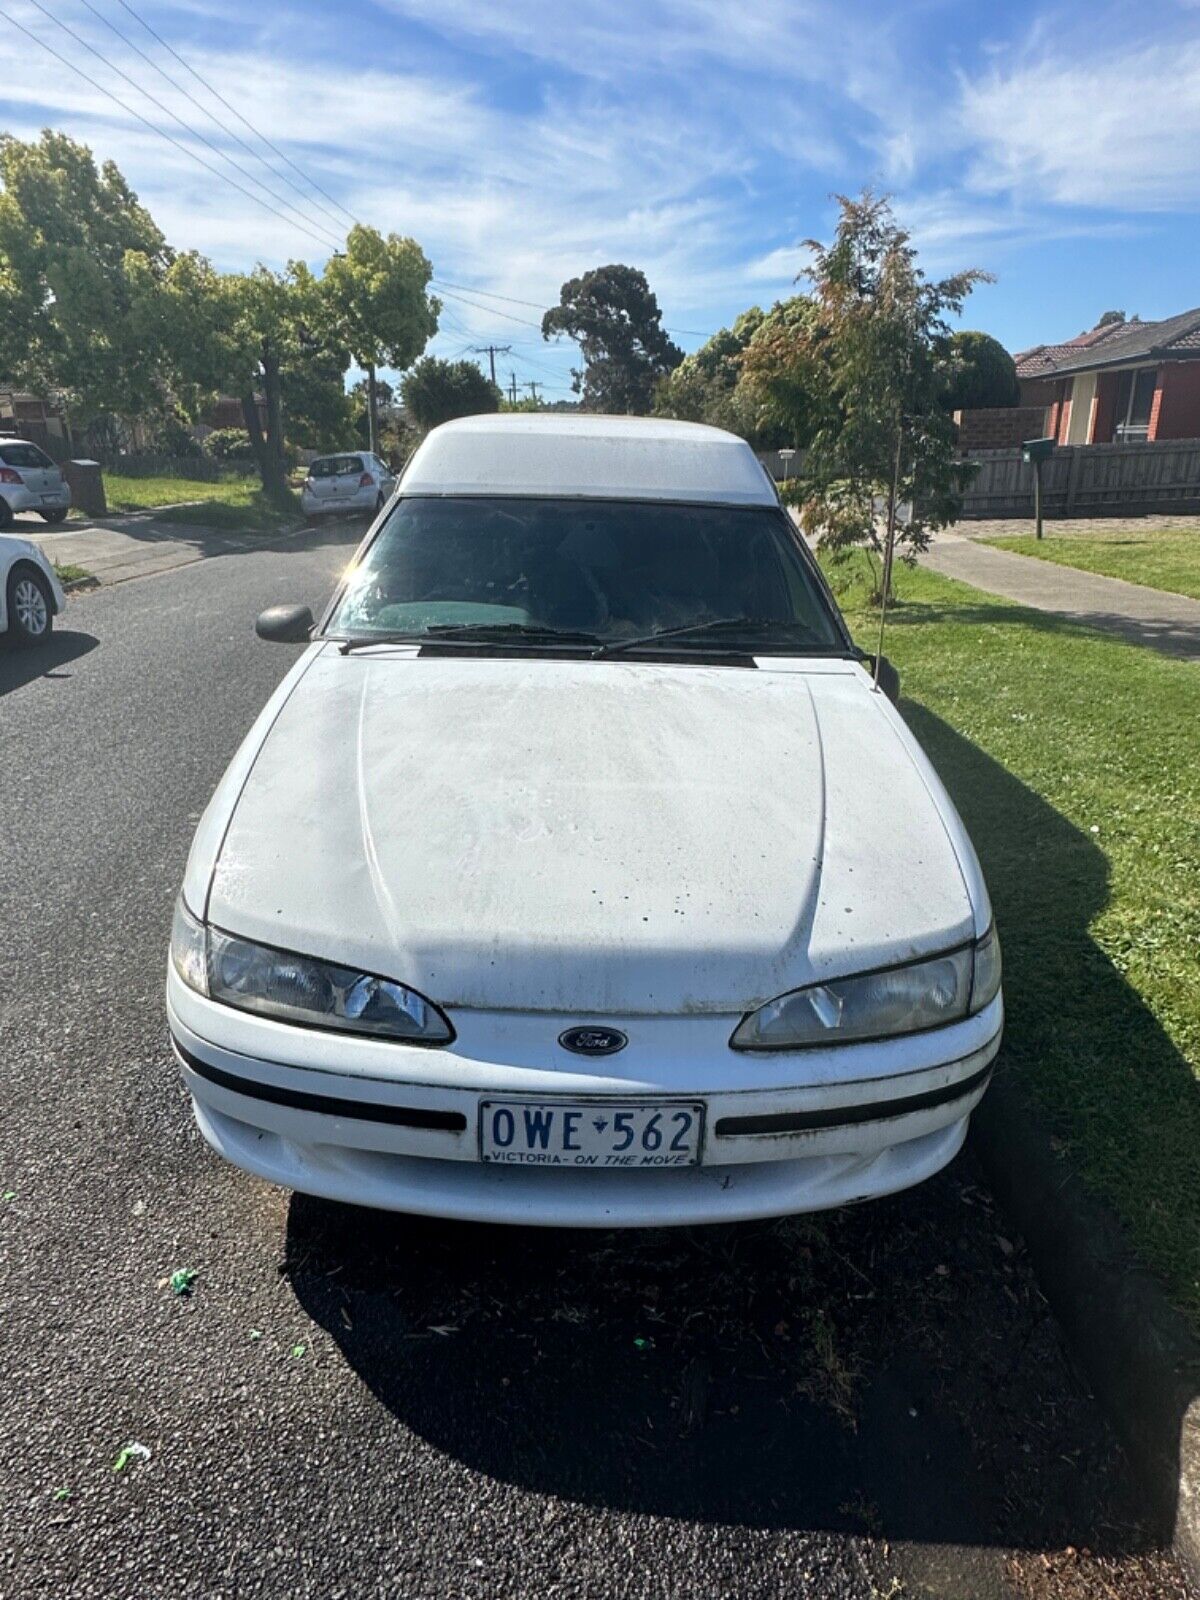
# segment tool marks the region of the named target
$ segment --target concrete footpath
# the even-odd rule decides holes
[[[1029,607],[1063,616],[1130,641],[1187,659],[1200,659],[1200,601],[1186,597],[995,548],[974,538],[948,531],[937,534],[920,564],[944,575]]]
[[[60,567],[81,567],[102,586],[168,571],[214,556],[259,547],[296,532],[301,523],[266,532],[239,532],[190,524],[164,521],[157,513],[168,508],[48,528],[38,519],[16,518],[9,531],[36,544]]]

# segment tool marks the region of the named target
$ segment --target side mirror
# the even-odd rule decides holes
[[[297,643],[309,641],[314,624],[314,619],[309,606],[280,604],[268,608],[258,615],[255,625],[256,634],[262,639],[273,642]]]
[[[863,663],[874,678],[877,658],[879,663],[879,689],[894,705],[898,705],[900,690],[900,679],[898,671],[886,656],[880,657],[868,656]]]

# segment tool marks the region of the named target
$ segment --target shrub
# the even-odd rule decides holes
[[[212,459],[221,463],[245,463],[254,465],[255,457],[247,431],[239,428],[223,428],[210,432],[204,442],[204,450]]]

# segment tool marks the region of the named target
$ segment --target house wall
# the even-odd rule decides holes
[[[1166,362],[1160,369],[1151,415],[1149,436],[1151,440],[1166,440],[1200,438],[1200,361]]]
[[[1074,379],[1061,380],[1062,385],[1061,394],[1057,408],[1057,425],[1052,435],[1059,445],[1066,445],[1068,440],[1073,402]]]
[[[1089,443],[1112,443],[1116,417],[1116,402],[1119,383],[1119,373],[1107,372],[1099,375]]]
[[[1096,388],[1096,373],[1080,373],[1073,379],[1070,418],[1066,442],[1072,445],[1089,444]]]
[[[1019,404],[1023,407],[1032,406],[1049,407],[1057,397],[1058,384],[1051,378],[1019,379]]]
[[[1027,439],[1044,436],[1047,414],[1044,406],[1035,405],[1003,408],[985,408],[961,410],[953,413],[958,431],[958,447],[961,451],[1001,449],[1020,445]]]

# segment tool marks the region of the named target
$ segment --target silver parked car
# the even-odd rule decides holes
[[[377,455],[364,451],[318,457],[311,463],[301,496],[302,511],[309,517],[339,514],[373,515],[382,509],[394,490],[396,479],[387,465]]]
[[[61,469],[38,445],[23,440],[0,436],[0,529],[9,527],[16,512],[35,511],[48,523],[58,523],[66,518],[71,502],[70,491]]]

